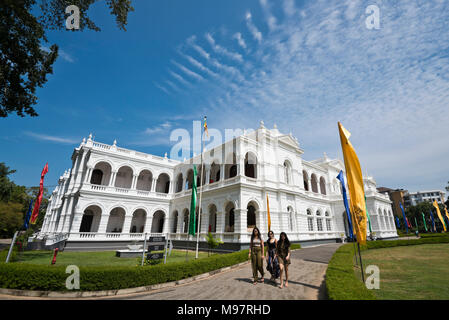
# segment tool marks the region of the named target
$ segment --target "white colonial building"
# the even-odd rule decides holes
[[[348,235],[347,221],[339,182],[336,177],[345,166],[341,160],[325,157],[312,161],[302,160],[303,151],[295,137],[279,133],[278,128],[266,129],[262,121],[259,129],[242,135],[203,153],[203,171],[200,166],[200,155],[183,162],[117,147],[116,143],[109,145],[93,141],[91,134],[72,154],[73,167],[61,177],[51,196],[39,238],[45,238],[49,244],[66,239],[66,250],[120,248],[132,241],[142,241],[145,235],[165,235],[174,242],[175,246],[193,246],[187,235],[194,162],[198,168],[198,191],[202,192],[201,229],[200,236],[202,248],[206,246],[204,237],[209,230],[224,241],[223,250],[237,250],[248,247],[251,229],[256,225],[267,238],[267,195],[269,200],[272,228],[277,237],[282,230],[287,233],[290,240],[304,245],[327,242],[335,242]],[[388,238],[397,237],[389,196],[377,193],[375,179],[365,176],[365,192],[373,230],[378,238]]]

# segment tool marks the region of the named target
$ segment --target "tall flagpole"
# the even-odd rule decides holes
[[[196,259],[198,259],[199,241],[200,232],[201,228],[201,205],[202,201],[203,177],[203,156],[202,158],[204,148],[203,129],[201,131],[201,140],[202,140],[200,160],[201,171],[200,178],[200,188],[199,207],[198,212],[199,210],[198,217],[197,240],[196,245]],[[204,126],[205,125],[201,126],[204,127]]]

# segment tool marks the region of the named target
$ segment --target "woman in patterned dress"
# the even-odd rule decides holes
[[[285,232],[281,232],[279,241],[277,242],[276,251],[276,256],[278,260],[280,267],[280,286],[279,288],[283,289],[283,272],[285,269],[285,287],[288,287],[288,267],[291,262],[290,261],[290,256],[291,252],[290,247],[290,243],[287,236]]]

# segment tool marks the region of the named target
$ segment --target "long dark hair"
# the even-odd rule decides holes
[[[281,232],[280,235],[280,237],[278,241],[278,247],[280,247],[283,243],[285,248],[291,247],[290,246],[290,242],[285,232]],[[283,241],[282,236],[286,237],[285,238]]]
[[[251,246],[255,237],[255,231],[256,229],[258,233],[257,234],[257,238],[258,236],[259,240],[262,240],[261,233],[260,235],[260,230],[256,227],[255,226],[252,232],[251,239]]]

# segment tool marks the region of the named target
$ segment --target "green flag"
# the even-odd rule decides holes
[[[191,200],[190,212],[189,223],[189,229],[188,234],[194,236],[196,233],[196,214],[197,194],[197,170],[195,165],[194,164],[193,173],[192,191]]]
[[[416,219],[416,215],[414,218],[417,231],[418,230],[419,230],[418,224]]]
[[[424,213],[422,213],[423,220],[426,233],[428,230],[426,224],[425,217]]]

